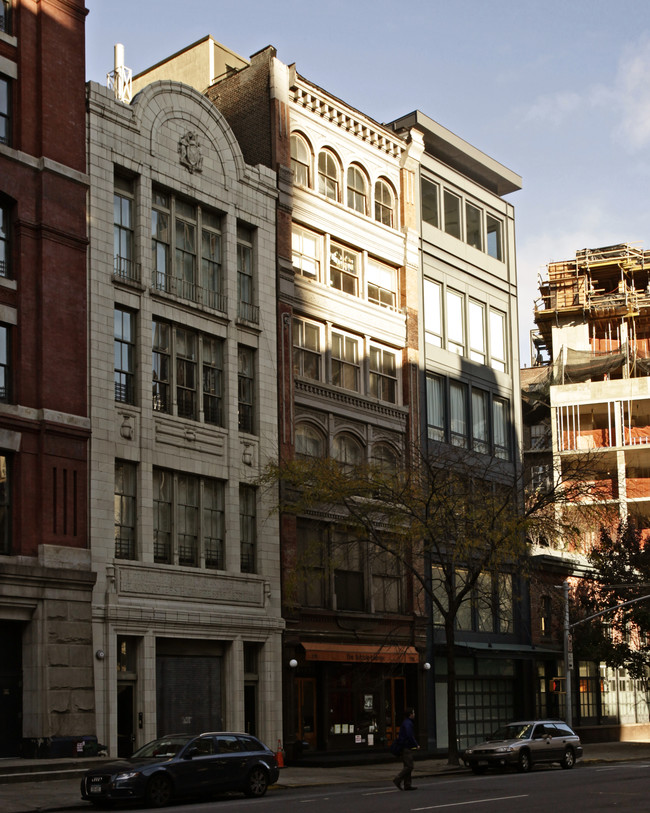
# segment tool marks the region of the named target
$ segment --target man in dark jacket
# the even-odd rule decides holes
[[[403,762],[403,768],[393,781],[398,788],[406,791],[415,789],[410,782],[414,764],[413,752],[420,748],[414,736],[414,727],[413,720],[415,716],[414,708],[405,708],[403,721],[400,727],[397,741],[401,749],[401,754]]]

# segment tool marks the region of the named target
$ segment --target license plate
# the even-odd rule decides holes
[[[93,794],[97,794],[102,792],[102,788],[100,785],[96,786],[91,785],[89,789],[90,793]]]
[[[478,766],[486,766],[488,765],[488,761],[486,760],[481,760],[477,761],[477,763]]]

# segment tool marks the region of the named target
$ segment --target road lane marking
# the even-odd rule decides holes
[[[411,809],[414,811],[422,811],[440,809],[444,808],[475,804],[516,799],[527,798],[530,794],[524,794],[522,795],[518,795],[502,797],[495,797],[483,799],[461,802],[443,804]]]

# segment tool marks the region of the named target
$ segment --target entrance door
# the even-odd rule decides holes
[[[406,706],[406,681],[404,677],[392,677],[385,680],[385,728],[387,741],[389,745],[397,736],[403,713]]]
[[[244,687],[244,708],[245,732],[257,737],[257,685],[254,683],[246,683]]]
[[[297,686],[298,736],[299,740],[307,742],[311,748],[316,748],[317,744],[316,687],[316,678],[299,678],[295,681]]]
[[[0,757],[14,757],[19,755],[22,736],[22,624],[14,621],[1,621],[0,626],[0,643],[2,650],[2,661],[0,665]]]
[[[118,756],[125,758],[130,757],[134,749],[135,734],[134,717],[134,683],[128,683],[118,682],[117,691],[118,692],[117,715]]]

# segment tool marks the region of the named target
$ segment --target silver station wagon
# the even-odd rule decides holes
[[[512,765],[522,772],[528,772],[535,763],[559,763],[562,768],[569,769],[573,767],[577,759],[582,756],[583,750],[579,737],[567,724],[559,720],[514,721],[499,729],[486,741],[466,749],[463,755],[463,761],[474,773],[481,774],[491,767],[505,768]]]

